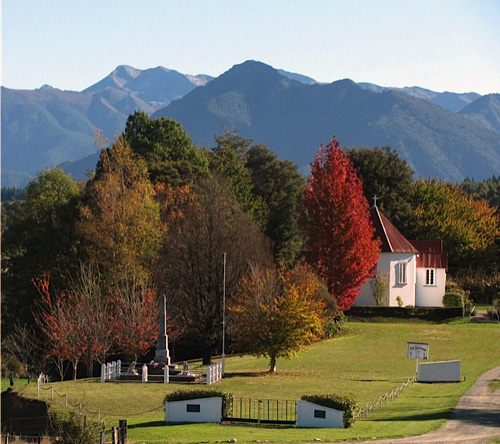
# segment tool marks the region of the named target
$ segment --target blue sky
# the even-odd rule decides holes
[[[163,66],[188,74],[206,74],[217,76],[245,60],[258,60],[277,68],[310,76],[321,82],[330,82],[344,78],[386,86],[419,86],[437,91],[500,93],[500,0],[197,0],[2,0],[2,85],[18,89],[34,89],[46,84],[62,89],[82,90],[109,74],[117,65],[126,64],[141,69]]]

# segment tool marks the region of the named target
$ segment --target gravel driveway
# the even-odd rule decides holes
[[[490,388],[490,383],[495,380],[500,380],[500,367],[497,367],[481,375],[476,382],[461,398],[451,418],[444,426],[437,430],[421,436],[386,440],[368,441],[364,443],[389,444],[413,443],[430,444],[450,443],[467,444],[483,444],[494,438],[500,438],[500,388],[494,392]],[[361,440],[355,442],[362,444]]]

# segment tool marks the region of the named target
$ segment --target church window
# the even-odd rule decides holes
[[[398,265],[398,278],[397,283],[400,284],[407,284],[407,263],[405,262],[400,262]]]
[[[426,269],[426,272],[425,285],[432,285],[430,286],[436,285],[435,282],[435,270],[433,269]]]

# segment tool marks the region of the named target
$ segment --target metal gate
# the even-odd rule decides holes
[[[262,423],[285,424],[296,424],[296,401],[284,400],[272,400],[268,399],[258,400],[246,398],[233,398],[231,411],[228,417],[222,418],[228,421]]]

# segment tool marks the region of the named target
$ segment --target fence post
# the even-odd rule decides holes
[[[164,371],[164,382],[165,384],[169,383],[169,368],[168,364],[165,364]]]
[[[127,442],[127,436],[128,432],[127,428],[127,420],[119,420],[119,444],[126,444]]]
[[[211,368],[210,364],[207,368],[206,384],[209,385],[211,384]]]
[[[142,369],[142,382],[144,383],[148,382],[148,372],[147,365],[145,364],[143,364]]]
[[[40,379],[38,379],[37,384],[37,396],[40,396]]]
[[[114,444],[118,444],[118,438],[117,427],[112,427],[112,443]]]
[[[120,358],[117,362],[117,377],[120,378],[121,374],[121,362]]]
[[[105,363],[101,364],[101,383],[104,383],[106,379],[106,373],[105,375],[106,365],[104,364]]]
[[[366,417],[368,417],[368,404],[365,405]]]

